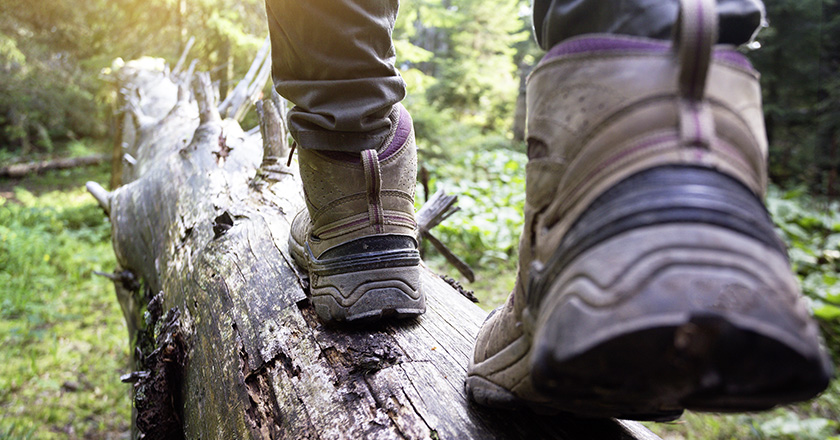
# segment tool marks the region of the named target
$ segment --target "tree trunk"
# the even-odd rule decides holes
[[[260,133],[283,132],[273,106],[265,102],[262,129],[244,133],[234,119],[220,119],[206,75],[197,75],[192,96],[182,84],[180,89],[163,73],[131,62],[117,74],[121,83],[137,88],[139,100],[132,105],[134,141],[127,149],[135,164],[124,168],[123,186],[109,193],[92,182],[89,187],[111,219],[114,249],[119,266],[112,277],[128,324],[137,370],[123,379],[134,384],[134,430],[136,438],[246,439],[357,438],[461,439],[470,438],[539,439],[649,439],[657,437],[635,422],[596,420],[487,409],[469,403],[462,387],[475,336],[487,314],[430,271],[423,271],[422,280],[427,299],[427,313],[417,319],[365,327],[332,327],[320,323],[306,297],[307,279],[292,262],[287,243],[291,219],[304,203],[295,164],[290,170],[280,158],[288,153],[274,143],[275,135],[263,142]],[[228,108],[228,115],[243,113]]]

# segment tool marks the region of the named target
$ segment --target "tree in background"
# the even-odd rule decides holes
[[[840,121],[840,18],[840,6],[836,0],[767,0],[769,27],[761,32],[758,39],[762,48],[749,54],[755,65],[762,74],[765,114],[771,151],[770,160],[771,179],[785,185],[806,185],[811,192],[836,197],[840,192],[840,181],[837,174],[840,166],[840,146],[838,142],[838,125]]]
[[[394,34],[398,63],[410,91],[406,103],[414,118],[422,153],[427,157],[448,157],[461,151],[478,148],[510,147],[515,102],[520,88],[520,62],[525,58],[524,54],[535,47],[531,37],[529,2],[521,0],[409,0],[401,2],[401,11]]]
[[[92,0],[84,3],[67,0],[29,0],[23,6],[12,0],[0,0],[0,154],[4,157],[51,152],[54,144],[78,137],[100,137],[106,134],[105,122],[108,118],[115,92],[99,79],[100,72],[110,66],[115,58],[134,59],[144,55],[161,56],[174,63],[190,35],[197,38],[189,57],[199,60],[197,69],[211,72],[223,99],[233,80],[241,75],[267,33],[263,0]],[[527,0],[404,0],[395,32],[399,63],[410,89],[409,104],[421,135],[432,147],[458,144],[471,149],[487,135],[497,136],[491,144],[509,144],[513,109],[519,87],[518,68],[525,52],[533,49]]]
[[[88,58],[97,45],[95,28],[85,28],[80,22],[86,14],[87,3],[75,8],[70,2],[52,4],[39,0],[33,0],[31,7],[21,7],[5,0],[0,3],[0,148],[18,147],[24,155],[34,148],[52,150],[52,138],[96,135],[101,134],[101,124],[88,116],[96,110],[94,102],[95,80],[80,64],[80,59]]]

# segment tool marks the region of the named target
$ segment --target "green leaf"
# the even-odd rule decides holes
[[[840,319],[840,307],[828,304],[823,304],[823,305],[814,309],[814,314],[816,317],[825,321],[832,321]]]

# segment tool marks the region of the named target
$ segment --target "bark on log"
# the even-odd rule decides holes
[[[270,125],[247,136],[235,120],[219,117],[207,76],[199,75],[193,86],[195,99],[171,82],[166,73],[130,63],[118,74],[125,87],[136,87],[134,139],[126,149],[137,164],[125,168],[124,185],[110,193],[90,185],[111,219],[114,249],[119,265],[113,277],[130,330],[137,370],[123,379],[134,384],[136,410],[133,422],[137,438],[246,439],[356,438],[461,439],[648,439],[657,438],[638,423],[610,420],[588,420],[482,408],[468,402],[462,387],[473,341],[486,313],[428,270],[422,276],[429,311],[418,319],[370,327],[329,327],[318,321],[305,293],[307,281],[293,264],[287,244],[290,221],[303,202],[297,174],[263,159],[263,151],[281,152],[279,145],[264,146],[259,132],[275,133],[278,127]]]

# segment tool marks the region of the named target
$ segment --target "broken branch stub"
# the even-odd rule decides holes
[[[231,118],[237,121],[241,121],[250,107],[256,100],[259,93],[265,86],[270,74],[271,65],[270,52],[270,40],[267,36],[263,43],[245,76],[219,106],[219,113],[225,118]]]
[[[454,205],[457,203],[457,196],[453,195],[448,195],[441,189],[434,193],[419,210],[416,215],[418,224],[418,239],[425,239],[429,241],[438,252],[470,282],[475,281],[475,274],[471,267],[459,257],[452,252],[447,246],[431,234],[430,230],[436,226],[441,222],[460,209]]]
[[[212,85],[209,74],[204,72],[200,72],[195,75],[192,85],[194,95],[198,106],[200,123],[203,124],[222,120],[218,108],[216,107]]]
[[[187,42],[182,53],[177,62],[170,75],[173,81],[179,82],[178,78],[181,72],[181,70],[187,58],[188,54],[195,42],[195,37],[191,36]],[[191,64],[191,66],[185,78],[190,78],[191,74],[192,68],[195,64]],[[193,63],[196,61],[194,59]]]

